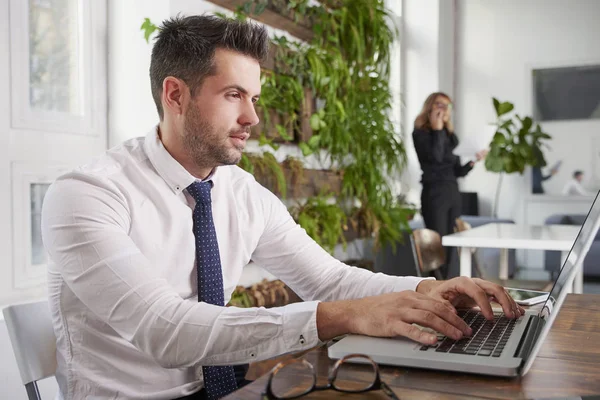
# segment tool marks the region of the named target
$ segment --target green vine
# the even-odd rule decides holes
[[[343,235],[347,220],[346,215],[340,207],[336,204],[331,203],[332,197],[326,194],[320,194],[320,195],[308,198],[304,203],[290,207],[290,212],[293,218],[304,228],[308,235],[320,244],[327,251],[332,252],[337,244],[341,242],[345,247],[346,243]]]

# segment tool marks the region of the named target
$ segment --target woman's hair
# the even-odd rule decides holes
[[[442,92],[436,92],[429,95],[425,101],[423,105],[422,110],[416,118],[414,124],[414,129],[427,130],[431,130],[431,123],[429,117],[433,109],[436,100],[438,96],[445,97],[448,101],[452,102],[451,98],[446,94]],[[446,122],[444,122],[444,126],[449,133],[454,131],[453,125],[450,119]]]

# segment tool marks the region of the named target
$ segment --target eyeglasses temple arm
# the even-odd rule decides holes
[[[387,384],[385,382],[381,381],[381,388],[383,391],[390,399],[395,400],[400,400]]]

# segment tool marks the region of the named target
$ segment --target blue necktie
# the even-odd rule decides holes
[[[211,194],[212,182],[195,182],[186,188],[191,196],[197,201],[193,213],[193,230],[196,241],[196,257],[198,288],[198,301],[220,306],[224,306],[224,294],[222,272],[218,244],[211,209]],[[237,386],[233,366],[203,366],[204,383],[208,399],[218,399],[227,395],[237,389]]]

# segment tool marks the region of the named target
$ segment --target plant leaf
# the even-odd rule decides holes
[[[157,30],[159,30],[159,29],[154,23],[153,24],[149,18],[145,18],[140,28],[144,33],[144,37],[147,43],[149,43],[149,39],[152,34]]]
[[[313,131],[317,131],[319,130],[321,126],[320,124],[321,120],[318,114],[316,113],[310,117],[310,126]]]
[[[514,109],[514,105],[512,103],[508,102],[502,102],[497,105],[496,110],[497,116],[499,117],[503,115],[508,113]]]

